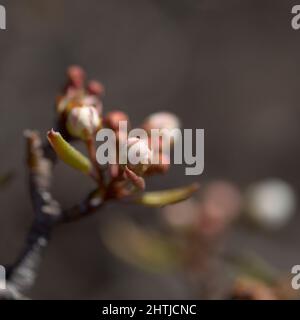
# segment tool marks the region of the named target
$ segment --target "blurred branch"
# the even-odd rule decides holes
[[[65,222],[73,222],[88,216],[92,214],[96,211],[101,208],[101,207],[104,203],[100,197],[99,194],[99,189],[96,189],[96,190],[90,193],[86,199],[81,202],[81,203],[74,206],[73,207],[62,212],[62,221]]]
[[[94,212],[99,209],[102,203],[97,192],[92,192],[82,203],[67,210],[62,210],[61,206],[52,196],[51,191],[50,193],[53,168],[56,161],[55,156],[50,152],[47,145],[43,146],[39,134],[32,131],[26,131],[25,135],[27,142],[27,162],[29,173],[29,185],[32,203],[34,211],[34,220],[27,237],[24,248],[14,264],[9,268],[7,278],[7,290],[0,294],[0,298],[5,299],[24,299],[23,293],[28,291],[34,284],[44,251],[48,244],[52,232],[55,226],[62,222],[68,222],[77,220],[86,216]]]

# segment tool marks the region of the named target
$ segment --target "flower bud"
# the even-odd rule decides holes
[[[90,136],[96,132],[100,128],[101,122],[100,117],[98,112],[95,107],[89,106],[85,106],[81,107],[76,107],[71,110],[70,111],[67,118],[67,124],[66,124],[68,131],[72,136],[86,140]]]
[[[201,197],[201,203],[199,203],[199,219],[197,228],[205,238],[214,238],[224,233],[231,224],[239,215],[241,207],[241,196],[239,191],[232,183],[225,181],[213,181],[205,187]]]
[[[127,165],[130,170],[139,175],[143,174],[149,167],[151,162],[152,155],[152,151],[149,148],[147,142],[141,139],[137,138],[129,138],[127,141],[127,151],[128,163]]]
[[[97,110],[99,115],[102,115],[103,107],[102,103],[97,96],[93,95],[85,95],[81,100],[82,106],[86,106],[95,107]]]
[[[74,88],[79,88],[83,87],[83,85],[85,77],[85,73],[83,69],[81,67],[74,65],[75,66],[70,66],[67,71],[67,75],[72,86],[76,87]]]
[[[87,88],[88,92],[92,95],[102,96],[103,95],[105,90],[103,85],[100,82],[93,80],[91,81],[90,81]]]
[[[158,112],[151,115],[147,118],[146,119],[143,125],[144,129],[149,132],[153,129],[160,129],[158,130],[166,129],[170,130],[169,134],[164,131],[163,130],[163,134],[168,135],[167,138],[169,138],[172,136],[171,142],[176,143],[178,136],[176,133],[173,137],[173,135],[171,135],[171,130],[175,129],[179,129],[181,125],[180,126],[180,121],[178,117],[175,115],[169,112]]]
[[[113,112],[109,112],[105,117],[103,121],[105,126],[111,129],[116,132],[119,131],[119,123],[122,121],[130,122],[129,121],[128,115],[121,111],[111,111]]]

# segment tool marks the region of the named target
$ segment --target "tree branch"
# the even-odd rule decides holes
[[[43,146],[39,134],[32,131],[26,131],[25,135],[27,142],[27,163],[29,171],[29,184],[31,199],[34,211],[34,220],[27,237],[24,248],[14,264],[8,269],[7,276],[7,290],[1,292],[0,299],[25,299],[24,294],[34,285],[43,254],[49,242],[50,237],[54,227],[60,223],[78,220],[93,213],[103,205],[97,190],[91,193],[82,203],[67,210],[63,210],[58,202],[53,198],[50,190],[51,188],[52,173],[56,158],[47,145]]]

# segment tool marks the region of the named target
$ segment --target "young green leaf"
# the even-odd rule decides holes
[[[64,139],[59,132],[55,132],[52,128],[52,130],[48,132],[48,139],[52,147],[56,153],[59,158],[68,165],[86,174],[91,174],[92,166],[90,160],[80,152],[77,150],[66,141]]]
[[[125,261],[144,270],[154,272],[169,272],[173,269],[174,270],[182,264],[179,248],[172,240],[165,236],[160,234],[155,230],[147,229],[140,226],[129,219],[119,218],[121,219],[114,219],[101,227],[100,232],[104,245],[115,255]]]
[[[184,187],[175,189],[159,191],[151,192],[147,192],[143,193],[140,197],[136,199],[136,202],[143,205],[151,207],[161,207],[172,204],[188,199],[194,192],[198,190],[199,187],[196,183],[189,186]]]

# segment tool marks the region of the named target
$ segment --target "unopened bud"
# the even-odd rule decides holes
[[[201,203],[199,203],[199,219],[197,228],[205,238],[209,238],[209,237],[213,238],[224,233],[231,224],[239,215],[241,207],[241,196],[239,191],[232,183],[225,181],[213,181],[207,185],[202,193],[201,199]]]
[[[128,122],[129,120],[128,115],[121,111],[111,111],[113,112],[109,112],[105,117],[103,121],[105,126],[115,131],[119,131],[119,124],[121,121],[125,121]]]
[[[87,106],[95,107],[97,110],[99,115],[102,115],[103,107],[102,103],[97,96],[93,95],[88,95],[84,97],[83,97],[81,101],[82,105]]]
[[[154,113],[147,118],[146,119],[143,126],[146,130],[157,129],[165,129],[163,128],[171,129],[180,128],[180,121],[178,117],[174,114],[169,112],[156,112],[158,113]]]
[[[152,155],[152,151],[149,148],[147,142],[141,139],[137,138],[129,138],[127,142],[128,158],[128,168],[134,172],[139,175],[143,174],[149,167],[151,162]]]
[[[81,107],[76,107],[71,110],[68,115],[67,122],[67,128],[69,132],[72,136],[86,140],[90,136],[95,133],[100,128],[101,122],[99,114],[95,107],[88,106]]]
[[[85,73],[83,69],[79,66],[73,65],[75,66],[70,66],[67,71],[67,75],[71,83],[74,87],[79,88],[83,87],[84,80],[85,78]]]
[[[104,87],[100,82],[93,80],[89,82],[88,87],[87,89],[90,94],[94,95],[101,96],[103,95],[105,91]]]
[[[151,115],[147,118],[146,119],[143,125],[144,129],[149,132],[153,129],[159,129],[164,134],[162,135],[167,135],[167,138],[172,138],[170,141],[174,143],[175,142],[177,141],[178,135],[178,130],[175,134],[171,131],[174,129],[179,129],[181,125],[178,117],[172,113],[168,112],[158,112]],[[163,129],[167,129],[168,130],[163,130]],[[168,135],[168,131],[169,129],[169,133]]]

